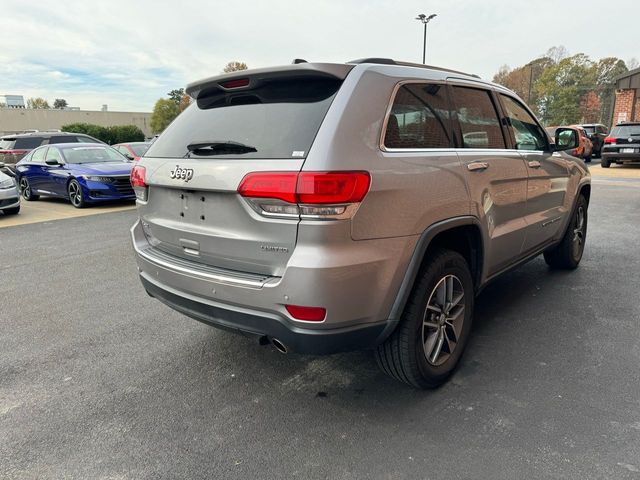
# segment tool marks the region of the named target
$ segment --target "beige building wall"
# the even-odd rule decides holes
[[[0,109],[0,134],[21,132],[25,130],[37,130],[60,129],[64,125],[72,123],[89,123],[107,127],[117,125],[134,125],[139,127],[147,137],[151,137],[150,121],[151,113],[141,112],[126,112],[67,110],[39,109]]]

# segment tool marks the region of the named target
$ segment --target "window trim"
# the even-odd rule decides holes
[[[450,139],[450,146],[438,148],[389,148],[384,145],[388,123],[396,97],[399,91],[403,86],[411,84],[440,85],[445,87],[447,106],[451,112],[451,101],[449,89],[446,81],[442,80],[414,79],[410,80],[403,80],[397,83],[392,91],[391,96],[386,108],[379,139],[379,147],[381,151],[390,153],[419,152],[434,152],[453,151],[455,147],[454,131],[451,124],[451,119],[447,122],[446,131]]]

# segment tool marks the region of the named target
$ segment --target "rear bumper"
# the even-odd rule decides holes
[[[601,158],[605,160],[622,162],[629,163],[640,163],[640,153],[627,153],[611,152],[603,150],[601,154]]]
[[[337,248],[312,255],[302,247],[298,258],[295,251],[282,277],[251,276],[223,270],[165,255],[150,247],[139,220],[131,230],[141,281],[149,294],[181,313],[213,326],[246,334],[275,338],[285,345],[289,351],[311,354],[324,354],[342,351],[372,348],[384,339],[390,311],[415,243],[414,239],[391,239],[369,244],[366,258],[349,255]],[[288,304],[325,307],[328,317],[322,322],[306,322],[293,319],[284,306]],[[368,247],[364,242],[355,242],[354,248]]]
[[[198,299],[155,282],[146,273],[140,273],[140,279],[148,294],[175,310],[185,315],[211,326],[247,336],[266,337],[280,341],[286,347],[288,352],[319,355],[367,348],[375,346],[386,325],[386,321],[377,324],[327,330],[314,330],[288,325],[285,320],[274,316],[268,316],[263,312],[252,311],[245,308],[235,308],[214,304],[203,299]]]

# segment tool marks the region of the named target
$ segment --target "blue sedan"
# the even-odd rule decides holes
[[[106,145],[83,143],[68,143],[42,146],[33,150],[16,164],[16,176],[22,197],[27,201],[37,200],[40,195],[68,198],[74,207],[79,208],[101,201],[135,199],[135,194],[130,182],[131,162],[114,149]]]

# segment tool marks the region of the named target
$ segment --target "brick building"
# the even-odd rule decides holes
[[[630,121],[640,121],[640,67],[618,76],[615,80],[616,84],[616,93],[614,110],[612,122],[614,125],[621,122]]]

